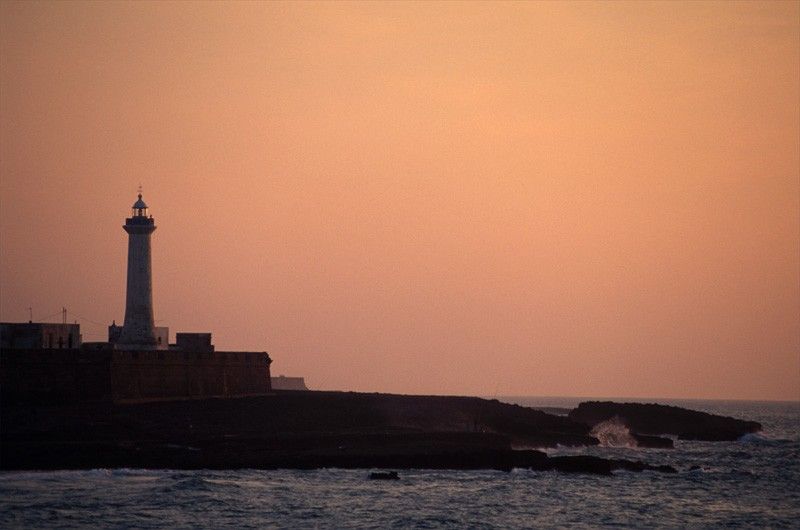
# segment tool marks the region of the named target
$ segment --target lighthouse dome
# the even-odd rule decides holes
[[[138,196],[138,200],[133,204],[132,208],[135,209],[144,209],[148,207],[142,199],[142,195],[140,193]]]

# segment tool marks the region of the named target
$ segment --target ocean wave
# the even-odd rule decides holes
[[[792,440],[779,438],[772,438],[762,433],[750,433],[742,436],[737,441],[744,444],[762,445],[771,446],[787,444],[792,442]]]
[[[171,492],[194,491],[210,491],[213,487],[204,478],[196,475],[185,475],[181,474],[172,476],[171,479],[175,481],[164,490]]]
[[[591,431],[591,435],[598,439],[601,447],[630,448],[638,447],[637,441],[633,436],[628,428],[619,417],[615,417],[597,424]]]

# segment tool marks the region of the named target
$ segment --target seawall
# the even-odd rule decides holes
[[[114,351],[111,364],[111,384],[113,401],[117,403],[129,403],[176,399],[196,399],[212,397],[241,397],[267,394],[271,392],[269,356],[263,352],[200,352],[158,351],[136,352]]]
[[[0,350],[0,393],[3,404],[27,403],[44,404],[59,404],[101,401],[118,403],[253,396],[271,393],[269,354],[265,352],[196,352],[174,351],[116,351],[109,348],[98,350]]]

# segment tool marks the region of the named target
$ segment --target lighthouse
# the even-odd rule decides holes
[[[151,245],[151,235],[156,229],[152,216],[148,216],[148,208],[139,192],[137,201],[133,204],[131,217],[126,219],[126,224],[122,227],[129,235],[128,248],[126,305],[124,323],[115,347],[119,350],[157,350],[157,342],[155,334],[152,294]]]

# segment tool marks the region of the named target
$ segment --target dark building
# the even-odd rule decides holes
[[[211,352],[215,351],[211,339],[211,333],[195,333],[181,332],[176,334],[176,342],[173,348],[180,351]]]
[[[119,403],[189,399],[244,397],[272,393],[270,370],[271,358],[267,352],[216,352],[211,342],[211,333],[178,333],[176,344],[169,345],[169,349],[121,350],[113,343],[121,328],[113,324],[109,328],[109,342],[93,342],[81,344],[79,324],[1,323],[2,343],[0,354],[0,389],[3,403],[59,403],[89,401],[108,401]],[[155,328],[163,331],[165,343],[167,328]]]
[[[6,350],[11,349],[15,350],[28,349],[77,349],[81,347],[80,324],[28,323],[0,323],[0,349]]]

